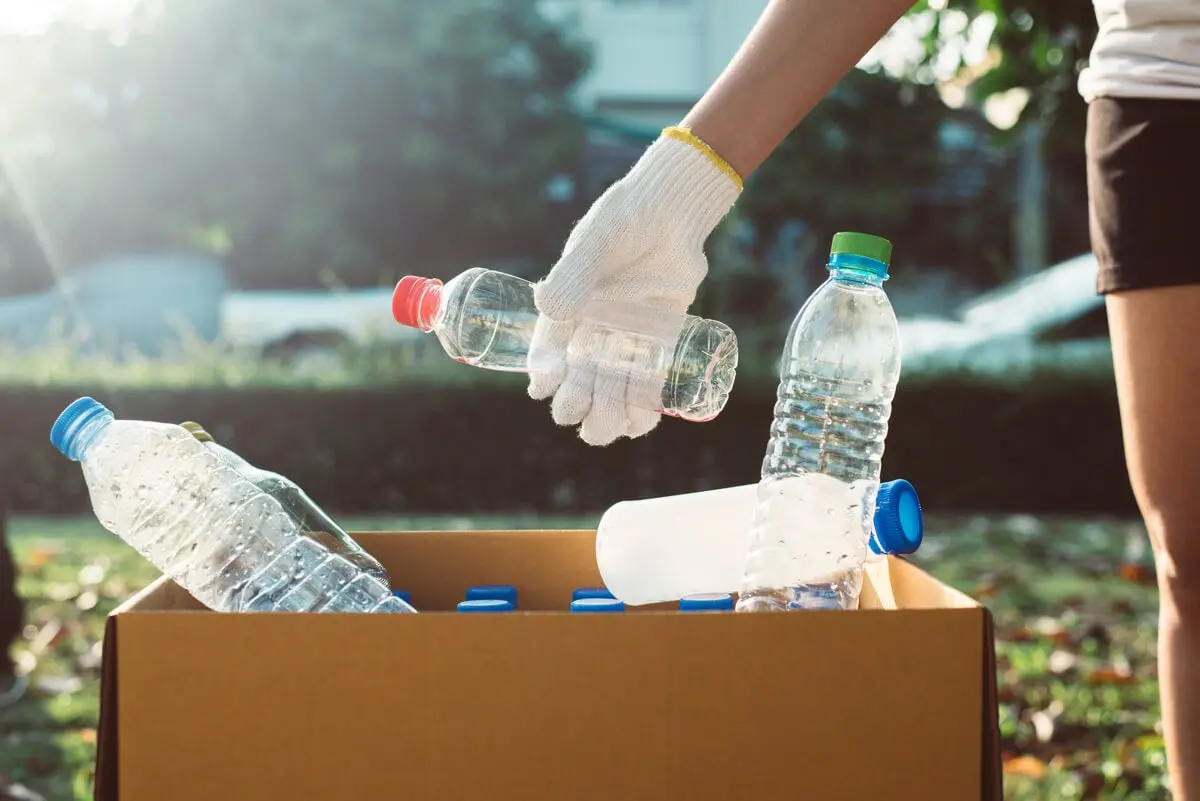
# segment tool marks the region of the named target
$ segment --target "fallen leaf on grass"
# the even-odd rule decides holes
[[[1119,578],[1127,582],[1145,585],[1152,585],[1156,583],[1156,579],[1154,571],[1148,567],[1142,564],[1129,562],[1124,562],[1118,567],[1117,574]]]
[[[1023,755],[1004,760],[1003,770],[1006,775],[1019,775],[1039,780],[1046,776],[1047,768],[1046,763],[1036,757],[1029,755]]]
[[[990,583],[981,583],[976,586],[972,595],[978,600],[985,600],[995,598],[999,593],[1000,588],[996,584]]]
[[[1058,619],[1053,617],[1043,616],[1034,620],[1029,627],[1041,637],[1057,644],[1061,644],[1067,642],[1069,638],[1067,630],[1063,623]]]
[[[1050,743],[1055,737],[1057,720],[1062,716],[1065,709],[1063,702],[1055,699],[1046,709],[1034,711],[1030,717],[1030,721],[1034,728],[1037,739],[1043,744]]]
[[[1097,668],[1086,673],[1086,681],[1091,684],[1128,685],[1138,681],[1133,675],[1129,668],[1125,666],[1110,666]]]
[[[56,645],[63,628],[62,623],[58,618],[51,618],[37,633],[31,640],[28,647],[29,651],[36,656],[44,652],[52,646]]]
[[[34,683],[36,690],[45,695],[53,696],[71,694],[80,691],[84,685],[78,676],[42,676],[37,678]]]
[[[58,556],[58,552],[50,549],[37,548],[32,550],[26,562],[29,566],[36,567],[42,567],[49,563]]]
[[[1048,659],[1048,669],[1051,674],[1057,676],[1063,676],[1074,671],[1079,659],[1076,654],[1066,650],[1060,649],[1053,651]]]

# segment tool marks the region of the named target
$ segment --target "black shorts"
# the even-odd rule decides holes
[[[1147,99],[1097,98],[1089,106],[1086,144],[1091,241],[1099,265],[1098,290],[1103,293],[1200,283],[1200,101]]]

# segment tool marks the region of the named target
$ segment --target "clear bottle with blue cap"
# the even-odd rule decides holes
[[[900,378],[901,358],[898,321],[884,289],[893,247],[887,239],[862,233],[838,233],[833,239],[828,262],[829,276],[798,312],[784,346],[778,396],[763,463],[737,606],[738,612],[857,608],[871,525],[871,514],[880,485],[881,462],[893,398]]]
[[[906,480],[882,483],[877,494],[874,520],[863,563],[830,581],[801,584],[795,587],[790,609],[836,609],[855,608],[862,581],[863,566],[883,562],[890,555],[897,556],[911,554],[918,549],[923,539],[923,516],[915,489]],[[846,599],[852,592],[855,603],[849,606]]]
[[[576,600],[588,598],[605,598],[610,599],[615,597],[607,587],[581,587],[573,591],[572,600]]]
[[[688,595],[711,592],[738,593],[749,541],[748,521],[752,520],[758,500],[758,486],[748,485],[617,503],[605,512],[599,522],[596,539],[596,560],[606,587],[618,598],[631,606],[676,601]],[[915,488],[907,481],[899,479],[881,484],[873,517],[873,531],[869,545],[872,553],[884,552],[895,555],[911,553],[920,545],[923,532],[921,509]]]
[[[495,584],[493,585],[476,585],[468,588],[465,595],[465,600],[483,600],[496,599],[509,602],[515,610],[518,606],[518,590],[514,585]]]
[[[115,419],[113,413],[92,398],[82,397],[68,406],[51,427],[51,443],[70,459],[81,463],[95,513],[103,527],[116,534],[205,605],[217,611],[416,612],[379,579],[300,532],[295,520],[276,499],[262,491],[180,425]]]
[[[679,612],[735,611],[735,601],[733,595],[729,593],[700,593],[687,596],[679,600]]]
[[[586,597],[573,600],[570,605],[570,613],[621,613],[625,611],[625,605],[620,601],[614,598],[592,597]]]
[[[515,611],[516,608],[510,601],[498,598],[477,598],[463,601],[457,604],[457,613],[498,613]]]

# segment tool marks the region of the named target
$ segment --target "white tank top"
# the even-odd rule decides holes
[[[1093,0],[1100,31],[1091,52],[1087,68],[1082,71],[1078,83],[1079,91],[1087,101],[1103,96],[1114,97],[1178,99],[1200,99],[1200,0]]]

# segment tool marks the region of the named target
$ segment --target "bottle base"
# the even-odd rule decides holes
[[[781,590],[757,590],[741,594],[735,608],[737,612],[778,612],[824,610],[848,611],[858,609],[858,595],[847,591],[848,587],[842,582],[802,585]]]

